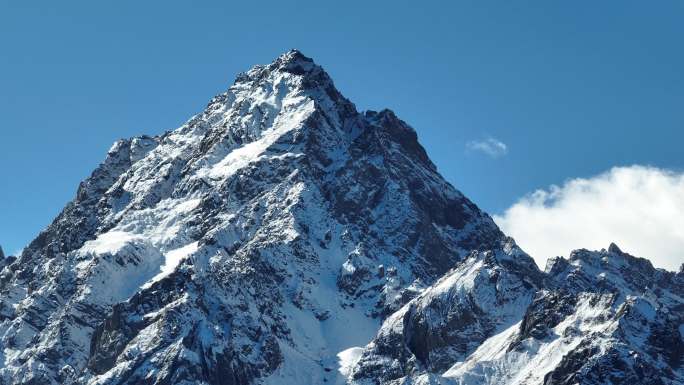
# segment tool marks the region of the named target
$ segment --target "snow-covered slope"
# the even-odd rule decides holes
[[[478,208],[442,178],[418,142],[416,132],[388,110],[360,112],[338,92],[323,69],[297,51],[289,51],[267,66],[257,66],[238,76],[234,84],[182,127],[156,137],[140,137],[116,142],[101,165],[79,187],[77,195],[48,228],[0,272],[0,384],[190,384],[459,383],[478,384],[603,382],[599,374],[621,367],[626,381],[659,371],[664,384],[681,383],[682,275],[653,269],[648,263],[615,251],[574,253],[569,260],[558,259],[546,274]],[[679,344],[663,343],[664,334],[679,338]]]

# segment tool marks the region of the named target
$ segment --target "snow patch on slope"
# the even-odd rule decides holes
[[[198,242],[196,241],[187,245],[170,251],[165,254],[165,262],[160,268],[162,271],[140,287],[143,288],[149,288],[153,283],[158,281],[172,273],[180,263],[183,260],[198,250]]]
[[[342,351],[337,354],[339,361],[339,366],[338,370],[340,374],[346,378],[351,374],[351,370],[361,357],[365,347],[352,347]]]
[[[233,150],[217,163],[207,168],[199,170],[198,177],[207,177],[215,180],[228,178],[238,170],[243,168],[250,163],[257,161],[267,148],[274,144],[283,134],[296,128],[301,124],[308,115],[314,111],[314,101],[304,98],[297,98],[286,106],[276,120],[273,127],[263,133],[260,139]],[[296,105],[301,103],[301,107]]]
[[[101,234],[94,240],[86,242],[80,250],[82,253],[105,254],[115,254],[120,251],[123,247],[132,242],[141,238],[139,235],[117,230],[114,230]]]

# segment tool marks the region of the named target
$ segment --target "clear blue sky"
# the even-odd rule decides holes
[[[684,5],[683,1],[571,1],[366,2],[136,1],[0,1],[0,243],[9,253],[22,247],[53,219],[117,138],[158,133],[177,127],[204,107],[209,99],[229,86],[236,74],[254,64],[267,63],[289,48],[298,48],[327,69],[341,91],[361,109],[390,108],[417,129],[421,141],[444,176],[489,213],[499,213],[529,191],[571,178],[596,174],[616,165],[644,164],[679,170],[684,167]],[[509,153],[496,159],[466,148],[466,142],[493,137],[507,145]]]

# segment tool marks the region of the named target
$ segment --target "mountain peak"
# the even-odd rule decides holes
[[[486,214],[441,177],[418,140],[417,133],[390,110],[360,112],[338,92],[325,70],[297,50],[289,50],[269,64],[254,66],[187,123],[162,135],[121,140],[110,149],[105,160],[79,188],[76,197],[18,257],[0,260],[0,383],[9,385],[46,384],[136,385],[143,383],[188,384],[363,384],[423,383],[447,374],[461,383],[509,384],[514,375],[532,385],[544,383],[545,370],[560,369],[590,362],[576,349],[577,360],[560,365],[561,357],[580,343],[592,343],[597,322],[636,313],[617,313],[619,301],[653,287],[673,316],[670,323],[651,322],[652,338],[676,335],[683,316],[681,278],[664,275],[613,246],[599,252],[575,251],[568,259],[560,258],[545,275]],[[675,364],[636,363],[637,367],[684,378]],[[684,347],[659,345],[650,350],[682,362]],[[546,352],[562,350],[555,362],[545,362]],[[573,329],[576,319],[587,319],[583,330]],[[625,294],[616,300],[612,295],[617,287]],[[560,323],[560,335],[549,334]],[[657,383],[639,379],[624,383]]]
[[[282,63],[292,63],[296,62],[313,63],[313,59],[305,55],[297,49],[290,49],[279,56],[276,60]]]
[[[297,50],[290,50],[280,55],[269,64],[254,66],[247,71],[239,74],[227,91],[213,98],[209,103],[203,114],[198,115],[189,122],[188,126],[200,126],[205,127],[195,132],[199,136],[206,136],[202,140],[207,146],[228,135],[232,137],[227,144],[232,146],[254,141],[270,128],[288,126],[288,130],[298,130],[311,127],[304,122],[311,116],[322,114],[327,118],[325,124],[313,124],[318,128],[325,126],[338,132],[348,134],[350,129],[359,125],[351,121],[361,119],[355,106],[338,91],[333,81],[323,68]],[[204,128],[209,128],[213,133],[205,135]],[[220,126],[214,123],[222,120]]]
[[[283,72],[301,76],[309,74],[316,75],[321,75],[329,80],[328,76],[323,69],[314,62],[314,60],[306,56],[296,49],[292,49],[280,55],[270,63],[265,65],[256,65],[247,71],[239,74],[236,79],[236,83],[241,83],[263,79],[274,73]]]
[[[266,67],[271,71],[279,71],[291,73],[297,75],[303,75],[314,72],[324,72],[321,67],[315,64],[314,60],[306,56],[296,49],[292,49],[278,56],[271,64]]]

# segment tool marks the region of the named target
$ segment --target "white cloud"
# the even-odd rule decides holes
[[[497,158],[504,155],[508,153],[508,148],[506,144],[496,139],[490,137],[486,139],[479,141],[470,141],[466,143],[466,149],[470,151],[478,151],[490,156],[494,158]]]
[[[535,258],[540,267],[544,268],[547,258],[559,255],[567,256],[571,250],[580,248],[597,249],[606,248],[613,241],[624,251],[636,256],[650,259],[655,266],[677,271],[684,260],[684,174],[656,168],[640,166],[614,168],[603,174],[587,179],[580,178],[567,181],[561,186],[552,186],[547,190],[538,190],[522,199],[506,210],[502,216],[494,216],[495,220],[505,233],[515,238],[519,245]]]

